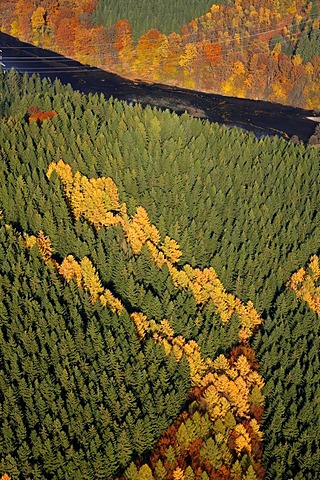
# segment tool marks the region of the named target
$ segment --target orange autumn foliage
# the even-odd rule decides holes
[[[114,46],[117,51],[120,52],[129,48],[132,46],[131,30],[131,26],[129,21],[127,20],[120,20],[115,26],[115,31]]]
[[[35,107],[29,109],[29,117],[28,119],[29,123],[34,122],[40,124],[44,121],[46,120],[50,120],[56,116],[57,114],[58,113],[54,110],[46,111],[42,112],[40,111]]]
[[[210,10],[181,28],[181,33],[174,32],[166,35],[152,28],[134,43],[130,23],[127,19],[121,19],[114,26],[93,25],[92,16],[98,0],[86,0],[82,2],[47,0],[43,3],[29,0],[8,0],[0,3],[0,26],[2,30],[27,41],[42,45],[83,62],[92,64],[127,77],[179,86],[228,95],[261,99],[286,103],[292,102],[298,106],[313,109],[320,106],[320,87],[318,70],[313,66],[320,62],[317,51],[307,63],[296,54],[283,54],[283,47],[297,40],[304,30],[305,23],[309,22],[316,31],[319,27],[317,19],[313,18],[310,8],[311,2],[307,5],[302,2],[264,2],[241,0],[212,6]],[[275,46],[270,40],[274,37],[282,34]],[[293,34],[293,19],[295,23],[295,34]]]
[[[216,43],[213,43],[208,41],[204,41],[203,44],[203,50],[205,58],[211,63],[215,63],[219,61],[221,59],[222,49],[221,45]]]

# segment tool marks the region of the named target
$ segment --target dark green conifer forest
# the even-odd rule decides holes
[[[319,253],[320,224],[319,199],[319,149],[292,143],[276,137],[258,139],[251,133],[164,111],[107,99],[102,95],[84,95],[60,83],[20,74],[12,70],[0,77],[0,474],[15,480],[152,479],[277,479],[314,480],[320,474],[319,277],[315,273],[312,293],[301,300],[287,284],[291,275]],[[101,177],[112,178],[119,197],[107,211],[109,224],[97,223],[88,214],[101,202],[112,202],[112,195],[101,188]],[[86,194],[84,211],[76,210],[78,199]],[[248,308],[246,324],[241,312]],[[55,113],[36,117],[34,112]]]
[[[120,20],[125,19],[129,19],[132,27],[134,38],[137,39],[142,35],[152,28],[158,29],[167,34],[176,31],[180,31],[181,27],[209,10],[213,3],[217,3],[222,4],[227,2],[222,0],[215,2],[208,0],[189,0],[187,4],[182,1],[175,1],[170,3],[166,3],[154,1],[144,2],[140,5],[144,12],[142,17],[141,11],[136,8],[136,3],[132,0],[124,2],[100,0],[97,4],[93,17],[97,23],[104,24],[109,27],[115,24]]]

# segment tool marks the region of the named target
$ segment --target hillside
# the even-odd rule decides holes
[[[319,0],[256,0],[196,1],[181,2],[127,1],[86,0],[78,4],[70,0],[59,2],[52,0],[38,1],[6,0],[0,4],[0,30],[21,39],[60,52],[85,64],[93,65],[129,78],[161,83],[243,98],[259,99],[311,109],[320,109],[320,35],[319,31],[320,9]]]
[[[102,95],[83,95],[67,86],[12,72],[0,75],[0,210],[0,344],[0,474],[17,480],[73,478],[134,479],[314,479],[319,471],[319,261],[315,254],[319,254],[319,151],[311,146],[295,145],[278,138],[257,140],[253,134],[182,116],[105,99]]]

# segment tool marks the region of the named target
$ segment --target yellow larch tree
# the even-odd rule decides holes
[[[39,233],[37,239],[37,245],[39,249],[41,255],[45,262],[48,263],[51,259],[53,252],[53,250],[49,236],[45,236],[43,232],[44,231],[39,231]]]
[[[148,240],[151,244],[155,245],[159,244],[160,236],[159,232],[155,226],[151,224],[146,210],[140,206],[136,208],[136,213],[131,220],[126,214],[122,216],[121,224],[126,237],[131,246],[134,253],[136,254],[140,253],[143,246]]]
[[[115,297],[110,290],[106,289],[105,288],[103,292],[99,297],[99,299],[103,307],[108,307],[111,312],[120,314],[124,309],[124,308],[120,300]]]
[[[179,467],[173,472],[173,480],[185,480],[185,478],[183,470]]]
[[[254,329],[262,323],[262,319],[254,307],[253,303],[250,300],[246,305],[241,302],[239,298],[235,298],[235,312],[239,315],[240,321],[242,327],[239,332],[238,337],[241,342],[247,341],[252,335]]]
[[[98,299],[100,294],[104,291],[100,280],[94,267],[88,257],[84,257],[80,263],[82,274],[82,279],[84,287],[89,291],[91,301],[94,302]]]
[[[57,163],[55,162],[51,162],[48,168],[47,173],[47,177],[50,179],[53,172],[54,172],[58,175],[61,180],[65,190],[66,197],[69,199],[73,183],[73,177],[72,170],[70,165],[66,164],[61,160],[60,159]]]
[[[166,236],[163,244],[159,247],[160,249],[164,254],[169,263],[177,263],[182,255],[179,244],[173,239],[172,239],[168,236]]]
[[[70,282],[72,278],[75,278],[76,284],[80,287],[82,283],[82,270],[80,264],[76,261],[72,255],[68,255],[62,262],[58,268],[58,272],[64,277],[67,282]]]
[[[190,69],[193,61],[196,58],[197,54],[197,48],[196,44],[192,43],[187,43],[184,48],[184,53],[180,56],[179,63],[180,66],[183,67]]]
[[[162,251],[159,250],[156,245],[149,241],[147,241],[146,244],[147,245],[152,257],[155,264],[158,268],[162,268],[162,266],[166,263],[166,259]]]
[[[294,291],[298,298],[304,301],[308,304],[309,308],[320,316],[320,287],[319,283],[320,275],[320,269],[319,256],[313,255],[310,260],[307,266],[307,269],[301,268],[296,272],[292,275],[287,283],[287,286]]]
[[[241,424],[237,424],[234,430],[235,436],[235,449],[239,457],[241,453],[244,450],[249,453],[251,453],[251,440],[249,435],[247,431],[243,425]]]
[[[34,35],[34,41],[35,45],[38,45],[40,41],[42,41],[46,26],[47,25],[46,20],[47,13],[45,9],[41,6],[38,6],[33,12],[30,20],[31,24],[32,31]]]
[[[209,414],[211,419],[224,418],[224,414],[231,410],[233,414],[242,419],[249,419],[250,407],[250,394],[255,387],[261,391],[264,384],[262,377],[257,372],[252,369],[245,356],[240,356],[236,363],[232,366],[224,355],[220,355],[217,359],[213,361],[213,368],[201,380],[200,386],[205,387],[205,392],[204,397],[207,401]]]
[[[116,186],[112,179],[103,177],[96,179],[89,179],[77,172],[73,176],[71,168],[61,160],[57,163],[53,162],[49,165],[47,176],[50,178],[54,170],[60,178],[64,187],[66,196],[70,206],[76,219],[78,219],[82,216],[97,229],[118,224],[121,218],[120,216],[123,210],[119,203],[119,194]]]
[[[137,479],[142,480],[155,480],[155,479],[150,468],[147,464],[143,464],[145,465],[142,465],[138,472]]]
[[[138,335],[141,340],[145,338],[146,333],[148,333],[150,325],[150,323],[147,319],[146,315],[140,312],[133,312],[131,315],[131,319],[132,319],[136,327]]]
[[[77,172],[74,177],[73,188],[70,195],[70,203],[76,218],[80,218],[80,216],[84,216],[88,222],[94,225],[97,229],[103,226],[107,227],[119,223],[120,219],[118,213],[120,209],[118,198],[118,192],[116,186],[111,178],[88,179]]]
[[[166,261],[170,275],[172,279],[173,283],[174,286],[180,288],[190,288],[190,282],[187,275],[184,270],[179,269],[170,263]]]
[[[31,248],[35,245],[37,246],[41,255],[41,256],[45,262],[45,263],[49,263],[52,259],[53,250],[49,236],[45,236],[43,232],[44,231],[39,231],[38,236],[24,234],[24,243],[27,248]]]

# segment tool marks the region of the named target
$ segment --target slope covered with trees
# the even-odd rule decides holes
[[[315,313],[305,302],[302,301],[287,287],[279,296],[275,302],[273,317],[265,322],[263,331],[257,335],[254,345],[259,357],[261,373],[266,380],[264,391],[266,398],[264,424],[264,455],[265,461],[268,466],[268,478],[278,478],[311,479],[317,477],[320,471],[320,461],[319,444],[320,440],[319,391],[320,378],[319,373],[319,313]],[[311,291],[315,300],[319,303],[319,288],[317,293]]]
[[[319,269],[316,256],[302,274],[300,270],[319,249],[318,172],[319,150],[270,138],[256,139],[252,134],[149,108],[134,107],[96,95],[85,96],[66,86],[11,71],[0,75],[0,205],[1,213],[0,246],[0,406],[0,475],[7,473],[13,479],[107,478],[146,479],[204,479],[314,478],[319,469],[318,380],[317,316]]]
[[[320,109],[320,50],[319,31],[320,9],[319,0],[261,0],[191,1],[185,2],[123,1],[87,0],[79,3],[69,0],[58,2],[51,0],[36,1],[9,0],[0,3],[0,29],[27,41],[56,50],[79,61],[113,71],[128,77],[174,85],[232,96],[267,100],[312,109]]]
[[[125,19],[129,20],[132,30],[133,38],[137,40],[151,29],[156,29],[167,35],[175,31],[179,32],[184,25],[207,12],[214,3],[222,4],[227,2],[224,0],[217,1],[207,0],[191,0],[186,3],[180,0],[172,2],[162,2],[152,1],[140,3],[139,8],[133,0],[126,2],[110,1],[102,0],[97,2],[93,18],[96,23],[105,25],[107,27],[112,27],[119,21]],[[140,14],[143,10],[143,15]]]

